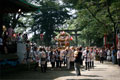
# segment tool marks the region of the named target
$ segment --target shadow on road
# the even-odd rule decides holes
[[[69,80],[103,80],[101,79],[90,79],[91,78],[95,78],[100,77],[102,76],[94,75],[83,75],[81,76],[85,77],[89,79],[71,79],[74,77],[76,77],[74,73],[72,73],[70,72],[75,70],[74,69],[68,70],[67,71],[66,67],[62,67],[61,71],[60,69],[56,69],[56,68],[53,70],[52,71],[50,67],[48,68],[46,73],[42,73],[39,67],[38,70],[39,71],[34,71],[33,69],[34,65],[30,67],[32,68],[28,70],[27,71],[26,65],[20,65],[22,66],[11,67],[13,68],[8,67],[4,68],[4,72],[3,70],[2,73],[0,77],[2,79],[13,79],[11,80],[18,79],[22,79],[22,80],[26,79],[24,80],[28,79],[32,79],[47,80],[55,80],[62,77],[62,78],[66,77],[70,77],[72,78],[70,79],[66,79]],[[98,68],[101,70],[103,69]],[[104,68],[103,70],[105,70]]]
[[[104,80],[102,79],[66,79],[69,80]]]
[[[0,77],[0,79],[13,79],[11,80],[16,79],[36,79],[45,80],[45,79],[49,80],[53,80],[60,77],[69,76],[74,76],[75,74],[69,72],[73,71],[73,69],[69,70],[66,69],[66,67],[62,67],[61,71],[60,69],[56,69],[56,68],[53,70],[52,71],[50,67],[48,68],[46,73],[42,73],[39,67],[37,71],[34,71],[33,69],[34,65],[30,68],[32,69],[27,70],[26,65],[23,66],[22,64],[22,66],[10,67],[11,66],[7,67],[9,66],[2,68],[2,70],[0,72],[1,72]]]
[[[94,75],[83,75],[81,76],[90,77],[100,77],[102,76]]]

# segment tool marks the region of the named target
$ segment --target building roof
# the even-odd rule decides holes
[[[0,0],[0,6],[1,4],[0,9],[0,13],[3,13],[1,14],[6,13],[15,13],[19,11],[17,10],[21,10],[23,12],[28,12],[35,11],[39,10],[39,6],[36,6],[27,2],[26,0]]]

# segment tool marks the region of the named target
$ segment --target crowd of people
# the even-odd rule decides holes
[[[95,53],[93,48],[88,48],[87,46],[84,50],[82,47],[68,47],[64,49],[54,48],[55,49],[48,47],[42,47],[32,46],[30,50],[30,46],[29,48],[26,54],[25,53],[24,62],[25,60],[28,65],[31,61],[31,60],[35,62],[35,65],[34,70],[38,70],[36,69],[40,66],[41,67],[41,71],[44,72],[46,72],[47,67],[47,63],[50,62],[51,64],[51,70],[54,70],[54,68],[62,69],[63,64],[65,67],[66,65],[66,69],[68,69],[68,70],[72,68],[72,66],[74,66],[76,73],[76,75],[81,75],[80,70],[80,65],[84,66],[83,65],[83,60],[85,60],[85,68],[86,70],[90,70],[90,68],[94,68]]]
[[[7,54],[9,52],[14,52],[15,50],[10,49],[10,47],[15,48],[14,45],[15,47],[16,41],[15,43],[16,39],[13,31],[13,29],[9,26],[7,30],[4,26],[4,29],[2,35],[0,35],[0,53],[5,54]],[[11,47],[11,45],[12,45],[12,46]]]
[[[79,47],[74,47],[70,46],[63,49],[48,47],[39,46],[30,42],[27,37],[27,34],[22,35],[20,32],[17,36],[12,36],[14,35],[9,33],[9,35],[6,34],[6,33],[4,35],[4,40],[3,42],[1,37],[0,42],[0,48],[4,43],[4,45],[3,49],[6,54],[7,52],[7,48],[5,44],[7,43],[7,37],[5,36],[10,36],[8,38],[12,40],[11,36],[16,37],[15,40],[15,41],[17,45],[17,54],[19,58],[19,62],[21,63],[25,63],[29,66],[27,67],[30,68],[30,63],[36,62],[35,63],[34,69],[36,72],[37,68],[41,67],[41,71],[44,72],[46,72],[49,61],[51,64],[51,70],[54,70],[55,68],[62,69],[63,66],[65,66],[68,70],[72,68],[74,65],[75,72],[76,70],[76,76],[81,75],[80,68],[80,66],[85,66],[85,70],[89,70],[93,68],[94,70],[94,61],[95,59],[100,61],[100,63],[104,63],[104,60],[111,61],[115,64],[117,61],[119,66],[120,66],[120,49],[117,50],[117,51],[113,48],[115,47],[109,48],[105,48],[89,47],[85,47],[85,48],[81,46]],[[86,63],[83,63],[84,62]]]
[[[34,69],[36,72],[37,68],[41,67],[41,71],[44,72],[46,72],[49,61],[51,64],[51,70],[54,70],[55,68],[62,69],[62,66],[65,66],[67,70],[68,69],[71,69],[74,63],[74,68],[76,72],[76,75],[81,75],[80,68],[80,66],[85,66],[85,70],[95,69],[94,68],[94,60],[98,58],[99,61],[100,59],[100,63],[104,63],[104,60],[111,61],[115,62],[114,61],[113,59],[112,61],[112,57],[116,55],[118,60],[118,64],[120,65],[120,50],[118,49],[117,55],[115,52],[113,47],[112,50],[107,48],[106,49],[104,48],[89,47],[83,48],[82,46],[78,47],[68,47],[64,49],[54,48],[49,47],[45,47],[33,45],[31,47],[30,42],[29,40],[26,45],[26,50],[27,50],[25,54],[24,53],[24,57],[23,62],[26,62],[29,66],[30,67],[29,63],[34,62],[35,62],[35,66]],[[86,65],[83,65],[83,60],[85,62],[84,64]]]
[[[7,29],[4,25],[3,32],[2,35],[0,35],[0,54],[9,54],[9,53],[16,53],[17,52],[17,43],[19,43],[20,42],[20,39],[24,39],[24,41],[22,41],[26,43],[27,39],[29,39],[27,38],[27,34],[26,33],[24,34],[23,35],[20,33],[18,34],[14,32],[13,28],[10,26]],[[20,38],[20,37],[23,37],[23,38]],[[22,36],[21,36],[22,35]]]

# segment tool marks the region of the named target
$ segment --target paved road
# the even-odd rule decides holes
[[[9,79],[13,80],[17,79],[16,80],[20,79],[24,80],[23,79],[27,80],[25,79],[29,80],[27,79],[31,80],[30,79],[34,80],[32,79],[43,80],[120,80],[120,67],[119,67],[116,65],[114,65],[110,62],[106,62],[103,64],[101,64],[97,61],[95,61],[95,68],[90,70],[90,71],[82,69],[81,72],[82,75],[80,76],[75,76],[75,72],[73,68],[73,70],[67,70],[66,68],[62,68],[62,70],[58,69],[52,70],[50,70],[50,67],[46,73],[42,73],[40,70],[40,69],[37,71],[32,70],[32,69],[28,71],[25,69],[21,69],[20,71],[20,69],[17,71],[13,71],[8,74],[5,74],[5,73],[0,77],[3,79]]]

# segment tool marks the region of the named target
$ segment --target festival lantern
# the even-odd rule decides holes
[[[43,40],[43,34],[41,32],[40,37],[40,39]]]
[[[3,25],[3,32],[5,32],[7,30],[5,25]]]
[[[72,35],[70,38],[71,42],[73,39]]]
[[[13,37],[16,37],[16,34],[13,34]]]

